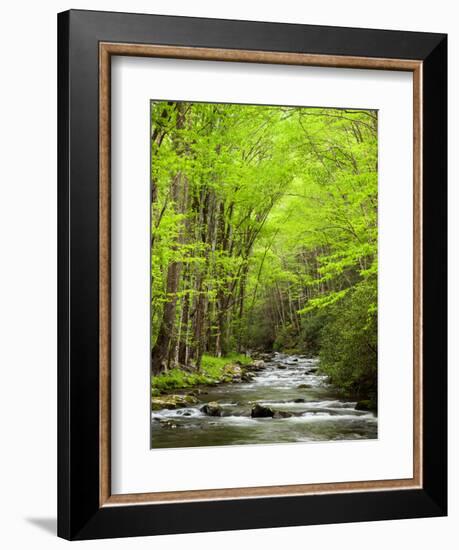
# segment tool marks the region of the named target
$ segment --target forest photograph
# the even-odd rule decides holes
[[[378,336],[377,332],[378,230],[378,111],[363,109],[206,103],[161,100],[150,103],[151,189],[151,449],[233,445],[367,440],[378,438]]]

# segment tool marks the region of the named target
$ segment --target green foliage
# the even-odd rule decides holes
[[[331,319],[330,313],[327,308],[326,310],[314,310],[307,314],[301,316],[301,326],[299,338],[300,346],[301,350],[312,358],[320,354],[322,331],[327,324]]]
[[[357,286],[340,302],[335,305],[331,312],[332,318],[323,328],[321,339],[320,363],[322,372],[328,375],[331,382],[342,389],[345,393],[360,396],[376,395],[377,386],[377,315],[372,305],[376,296],[376,281],[373,279]]]
[[[273,349],[276,351],[290,350],[293,354],[293,350],[298,350],[299,346],[298,335],[295,328],[291,325],[288,324],[281,327],[277,333],[276,338],[273,345]]]
[[[377,209],[377,112],[368,110],[231,105],[158,101],[151,104],[151,178],[152,182],[151,229],[151,305],[152,371],[169,371],[153,380],[155,391],[187,386],[218,379],[224,366],[218,356],[254,349],[296,350],[310,355],[320,353],[324,369],[333,381],[347,391],[372,391],[376,359],[368,350],[376,343]]]
[[[225,367],[238,363],[242,365],[249,365],[251,362],[251,358],[242,354],[232,353],[225,357],[215,357],[208,355],[203,355],[200,372],[191,372],[183,370],[179,368],[174,368],[164,373],[152,377],[151,386],[152,384],[152,394],[157,395],[170,390],[190,388],[202,384],[214,384],[220,382],[224,374]]]

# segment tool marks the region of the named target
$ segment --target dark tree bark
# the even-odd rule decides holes
[[[157,374],[167,370],[169,366],[173,347],[171,343],[174,336],[177,298],[177,292],[179,288],[181,269],[182,271],[182,262],[174,261],[169,264],[167,273],[166,284],[166,292],[167,300],[164,306],[162,320],[157,340],[152,352],[151,357],[152,374]],[[179,202],[180,190],[186,188],[186,178],[179,175],[174,178],[171,190],[171,194],[176,202]]]

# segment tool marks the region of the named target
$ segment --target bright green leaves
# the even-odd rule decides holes
[[[164,102],[151,102],[152,254],[152,342],[156,341],[166,314],[175,321],[168,323],[168,363],[173,367],[180,360],[183,346],[185,361],[205,352],[218,354],[246,348],[271,346],[278,336],[300,348],[311,345],[311,334],[318,334],[320,324],[345,304],[351,310],[354,298],[359,307],[352,313],[364,332],[374,330],[377,307],[377,159],[377,112],[362,110]]]

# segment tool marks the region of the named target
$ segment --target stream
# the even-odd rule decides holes
[[[335,389],[326,383],[326,377],[317,373],[318,360],[296,355],[275,353],[266,360],[262,370],[255,371],[253,381],[240,383],[226,383],[213,387],[202,387],[198,397],[199,401],[196,405],[172,410],[164,409],[152,412],[151,433],[152,448],[176,448],[185,447],[281,443],[370,439],[377,439],[377,418],[374,413],[355,410],[356,402],[340,398]],[[251,418],[251,409],[256,403],[275,411],[292,414],[285,418]],[[207,403],[217,401],[222,409],[222,416],[208,416],[199,410]]]

